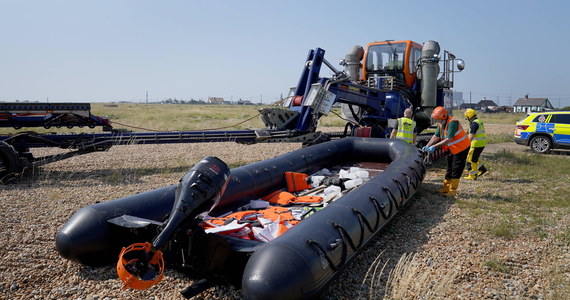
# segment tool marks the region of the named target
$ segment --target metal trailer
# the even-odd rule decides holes
[[[431,110],[437,106],[445,106],[443,93],[453,87],[454,73],[464,69],[464,62],[446,50],[441,60],[439,54],[439,44],[433,40],[420,45],[412,41],[385,41],[369,43],[365,49],[360,46],[353,47],[341,63],[345,67],[344,71],[338,71],[324,58],[325,50],[318,48],[309,51],[297,84],[281,106],[262,109],[259,115],[267,128],[258,130],[224,131],[182,131],[149,133],[143,132],[113,131],[100,133],[62,134],[41,134],[30,132],[20,132],[15,134],[0,136],[0,181],[7,181],[25,170],[76,155],[105,150],[114,145],[212,142],[233,141],[241,143],[276,142],[302,142],[305,146],[347,136],[384,138],[389,136],[391,129],[406,108],[412,108],[419,133],[429,127]],[[108,131],[112,127],[106,118],[91,115],[88,104],[75,109],[71,107],[57,109],[56,105],[43,107],[48,104],[18,104],[12,112],[0,110],[0,124],[5,127],[38,126],[101,126]],[[343,113],[348,121],[343,132],[325,133],[317,131],[319,117],[329,114],[334,103],[341,103]],[[38,147],[58,147],[75,151],[44,157],[34,157],[30,150]],[[11,113],[27,110],[44,111],[43,119],[34,121],[8,117]],[[330,78],[319,76],[323,63],[335,74]],[[60,118],[52,117],[59,112]],[[444,65],[441,73],[439,63]]]

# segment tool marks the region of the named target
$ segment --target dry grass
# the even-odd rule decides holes
[[[390,272],[386,286],[386,294],[384,299],[445,299],[452,298],[456,295],[450,287],[459,274],[459,268],[448,269],[424,262],[415,254],[404,254],[397,263],[395,268]],[[378,299],[376,296],[370,299]]]

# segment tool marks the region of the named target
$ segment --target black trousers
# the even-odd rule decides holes
[[[474,163],[478,163],[479,161],[480,156],[483,151],[485,147],[471,147],[468,154],[467,158],[467,162]]]
[[[455,179],[460,179],[466,164],[466,160],[470,149],[468,146],[466,149],[456,154],[449,153],[447,160],[448,164],[447,165],[447,169],[445,177],[446,180]]]

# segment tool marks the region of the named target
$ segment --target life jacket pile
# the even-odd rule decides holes
[[[307,217],[315,213],[322,208],[323,196],[298,196],[293,193],[304,191],[313,187],[308,182],[309,176],[305,174],[292,172],[285,172],[285,177],[287,184],[287,191],[281,190],[277,190],[261,198],[261,200],[252,200],[251,203],[255,202],[257,207],[261,203],[266,205],[260,209],[248,209],[231,213],[224,216],[218,217],[204,216],[202,221],[199,225],[208,233],[222,234],[249,240],[255,240],[263,242],[268,242],[279,236],[300,222]]]

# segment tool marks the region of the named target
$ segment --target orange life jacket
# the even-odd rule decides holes
[[[247,221],[253,221],[257,219],[258,211],[249,210],[247,211],[241,211],[230,214],[222,218],[216,218],[208,219],[206,223],[207,227],[208,228],[225,225],[230,219],[235,219],[242,222]]]
[[[256,210],[242,211],[233,213],[221,218],[212,218],[200,223],[200,226],[205,229],[218,227],[227,224],[232,218],[241,222],[254,221],[258,219],[258,217],[266,219],[274,222],[278,222],[279,224],[278,236],[282,234],[301,221],[295,219],[290,209],[278,206],[270,206],[264,210],[254,211]],[[220,234],[232,235],[246,239],[252,239],[252,237],[249,230],[245,235],[238,232],[229,231]]]
[[[262,216],[264,218],[274,221],[278,221],[279,225],[278,236],[282,234],[290,228],[299,223],[300,221],[295,219],[293,215],[289,209],[282,207],[275,206],[271,206],[263,210],[258,211]]]
[[[261,198],[263,200],[273,203],[281,205],[296,204],[314,204],[322,202],[322,197],[316,196],[301,196],[297,197],[291,193],[279,190],[277,190]]]
[[[311,188],[311,187],[307,182],[307,180],[309,176],[307,174],[292,172],[284,172],[288,190],[290,192],[294,192],[304,190]]]
[[[296,196],[288,192],[278,190],[276,191],[271,193],[261,198],[263,200],[273,203],[281,205],[286,205],[290,203],[296,199]]]
[[[453,117],[449,116],[447,120],[443,134],[444,139],[448,136],[448,127],[451,122],[457,122],[458,124],[457,130],[454,135],[450,142],[446,145],[452,154],[456,154],[461,152],[470,147],[470,141],[466,133],[463,129],[459,121]]]
[[[323,198],[319,196],[299,196],[292,202],[295,204],[317,204],[322,202]]]

